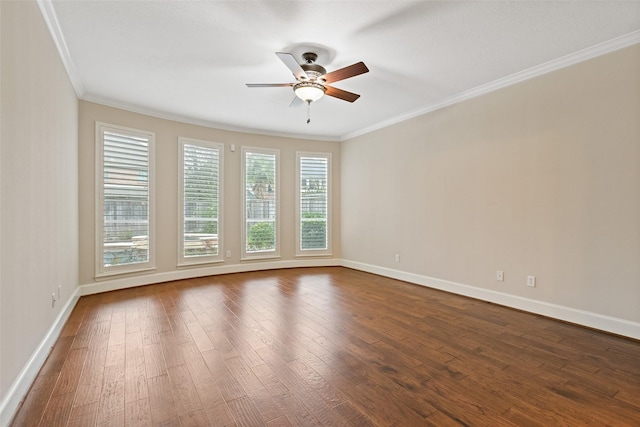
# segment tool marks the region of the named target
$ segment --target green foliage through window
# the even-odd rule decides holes
[[[260,223],[256,223],[250,226],[247,235],[247,245],[248,251],[262,251],[275,249],[275,229],[272,223],[261,222]]]

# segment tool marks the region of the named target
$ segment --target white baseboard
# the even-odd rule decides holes
[[[75,292],[72,294],[37,348],[23,368],[14,382],[0,403],[0,426],[5,426],[9,425],[21,402],[27,393],[48,356],[78,300],[80,296],[80,289],[76,288]]]
[[[454,282],[377,266],[353,261],[342,260],[343,266],[436,289],[474,298],[568,322],[623,336],[640,340],[640,323],[573,308],[522,297]]]
[[[148,274],[112,279],[104,280],[94,283],[81,285],[80,288],[81,295],[88,295],[139,286],[170,281],[201,277],[235,273],[279,269],[305,267],[313,267],[342,266],[341,259],[329,258],[319,258],[315,259],[305,258],[304,259],[269,261],[264,261],[246,262],[241,264],[208,266],[208,267],[185,268],[174,271]]]

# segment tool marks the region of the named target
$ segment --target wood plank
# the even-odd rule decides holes
[[[61,371],[71,349],[74,338],[73,336],[68,336],[64,337],[60,337],[53,348],[38,375],[39,376],[48,376],[52,375],[57,376]]]
[[[53,391],[53,396],[70,393],[75,393],[76,391],[88,352],[87,348],[77,348],[71,350],[68,355]]]
[[[125,403],[138,401],[142,399],[148,398],[148,394],[146,370],[144,350],[142,343],[142,336],[140,332],[127,335],[127,339],[125,353]]]
[[[170,323],[172,331],[177,342],[180,344],[188,343],[193,341],[193,339],[187,325],[179,314],[173,314],[175,315],[168,314],[168,319]]]
[[[64,394],[60,394],[52,396],[43,415],[40,425],[45,426],[53,426],[66,425],[69,419],[71,413],[73,401],[75,394],[72,392]]]
[[[124,425],[125,418],[124,413],[125,408],[124,385],[125,374],[124,373],[124,366],[118,365],[105,367],[102,391],[98,407],[97,426],[113,426]]]
[[[149,398],[152,420],[154,425],[159,425],[173,421],[177,421],[178,419],[174,401],[173,389],[167,373],[163,375],[151,377],[148,381],[149,394]]]
[[[167,368],[161,346],[159,343],[148,344],[143,346],[144,362],[147,379],[168,374],[167,373]]]
[[[152,421],[150,403],[148,398],[144,398],[142,399],[125,403],[125,425],[129,427],[149,427],[153,425]]]
[[[232,414],[238,426],[244,426],[251,427],[264,425],[266,423],[262,419],[259,412],[251,400],[251,399],[246,396],[231,400],[227,403]]]
[[[208,350],[202,353],[203,358],[222,395],[227,402],[247,395],[245,391],[237,380],[228,370],[224,361],[224,360],[217,350]]]
[[[347,425],[363,427],[372,426],[376,425],[362,412],[354,405],[349,401],[345,401],[334,407],[334,409],[341,417]]]
[[[273,398],[287,415],[292,424],[298,427],[315,426],[321,426],[322,424],[312,415],[307,407],[301,403],[298,398],[287,390],[282,393],[274,393]]]
[[[94,426],[96,422],[98,410],[98,401],[80,406],[75,406],[72,408],[69,420],[68,427],[79,427]]]
[[[160,342],[165,362],[166,368],[173,367],[182,365],[185,363],[182,354],[181,354],[178,340],[175,337],[172,331],[160,333]]]
[[[312,415],[308,418],[305,417],[305,423],[313,419],[313,423],[318,422],[322,425],[340,425],[339,416],[333,409],[331,404],[327,402],[318,395],[315,390],[309,387],[307,383],[289,367],[286,361],[277,359],[277,355],[270,353],[270,349],[262,349],[261,356],[273,371],[286,385],[288,390],[284,395],[289,395],[289,389],[299,399]],[[275,394],[275,392],[270,390],[274,399],[281,402],[284,400],[282,395]]]
[[[78,329],[75,334],[73,343],[71,349],[82,348],[87,348],[90,342],[93,331],[93,323],[87,319],[79,325]]]
[[[195,411],[184,414],[179,417],[181,427],[201,427],[210,425],[206,414],[204,410],[200,409],[200,410]]]
[[[91,347],[89,348],[84,367],[78,383],[76,398],[74,402],[74,407],[82,406],[91,403],[99,401],[102,390],[104,370],[107,352],[106,341],[101,341],[97,348]]]
[[[205,402],[205,412],[210,425],[213,426],[235,426],[236,424],[235,420],[228,406],[224,400],[223,400],[210,404]]]
[[[233,359],[229,359],[225,361],[230,373],[236,378],[260,414],[262,420],[267,422],[283,416],[284,414],[280,408],[272,398],[270,394],[251,369],[240,356]]]
[[[105,362],[105,366],[114,366],[118,365],[123,367],[125,363],[125,343],[115,345],[109,345],[107,348],[107,354]]]
[[[196,322],[186,324],[191,334],[194,341],[198,347],[201,352],[202,352],[216,348],[203,328],[200,324]]]
[[[125,328],[126,324],[123,318],[121,322],[116,322],[112,321],[109,336],[109,341],[108,345],[111,346],[121,345],[125,344],[125,340],[126,330]]]
[[[284,416],[283,416],[271,421],[270,420],[267,424],[266,423],[267,427],[294,427],[294,426],[288,418]]]
[[[141,321],[140,312],[138,304],[138,300],[133,294],[126,307],[125,318],[125,333],[128,334],[137,333],[141,331]]]
[[[322,376],[308,365],[302,360],[298,359],[288,363],[288,367],[307,384],[329,405],[333,407],[339,405],[347,400],[345,396],[337,390]]]
[[[195,386],[188,369],[185,365],[182,365],[168,368],[169,379],[173,388],[174,401],[176,409],[176,413],[180,416],[197,411],[203,408],[198,392]]]

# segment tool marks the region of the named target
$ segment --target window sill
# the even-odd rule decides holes
[[[155,266],[147,267],[134,269],[118,270],[96,273],[94,278],[97,280],[114,276],[122,276],[132,274],[147,272],[156,270]]]
[[[278,255],[280,254],[276,255],[270,254],[272,255],[260,255],[247,257],[247,256],[241,258],[240,261],[245,262],[249,261],[254,261],[275,260],[280,260],[282,256]]]
[[[217,260],[201,260],[189,262],[181,262],[177,263],[177,268],[182,269],[180,268],[185,268],[197,266],[215,265],[224,263],[224,260],[220,259],[215,259]]]
[[[308,258],[312,257],[317,258],[332,258],[333,256],[332,252],[326,253],[327,252],[324,252],[320,253],[298,253],[294,256],[297,258]]]

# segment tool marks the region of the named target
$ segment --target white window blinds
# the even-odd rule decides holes
[[[222,259],[220,245],[220,222],[219,215],[220,209],[221,165],[222,145],[185,139],[180,139],[180,144],[182,148],[182,227],[183,235],[181,247],[182,263],[197,262],[208,262]]]
[[[298,153],[298,209],[298,228],[299,243],[298,251],[303,252],[323,252],[329,250],[329,172],[330,158],[326,154],[310,155]]]
[[[149,264],[151,260],[150,246],[151,214],[151,178],[150,148],[153,134],[138,133],[99,125],[99,140],[101,152],[100,185],[101,221],[102,237],[99,248],[101,273],[111,270],[119,266]]]
[[[245,222],[244,233],[244,256],[259,255],[274,255],[278,252],[277,229],[278,200],[277,163],[277,152],[270,150],[261,150],[243,149],[244,155],[243,161],[244,199],[244,217]]]

